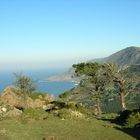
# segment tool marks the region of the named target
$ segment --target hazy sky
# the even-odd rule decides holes
[[[14,68],[24,68],[28,67],[33,68],[43,68],[70,67],[71,64],[86,60],[88,60],[99,57],[104,57],[109,55],[112,53],[129,46],[140,46],[140,0],[0,0],[0,67],[5,69]]]

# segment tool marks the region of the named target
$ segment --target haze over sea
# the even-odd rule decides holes
[[[113,53],[130,46],[140,46],[140,7],[140,0],[94,0],[0,0],[0,72],[0,93],[6,87],[14,83],[15,81],[13,74],[19,68],[23,74],[31,76],[35,80],[43,80],[50,76],[55,75],[65,69],[66,70],[74,64],[91,60],[95,58],[101,58],[106,57]],[[57,95],[67,90],[71,89],[74,85],[68,82],[47,82],[45,83],[37,83],[37,91],[46,92]],[[37,70],[27,70],[28,69],[39,69]],[[56,70],[47,70],[51,68]],[[26,69],[24,72],[23,69]]]
[[[10,70],[4,71],[0,71],[0,92],[1,92],[8,86],[14,85],[16,80],[15,75],[14,77],[14,73],[19,73],[29,76],[35,81],[45,80],[49,77],[55,75],[64,71],[64,70],[60,69],[62,70],[59,69],[55,70],[40,69],[38,70],[30,70],[14,71]],[[37,88],[36,92],[40,92],[47,93],[52,95],[57,96],[61,93],[63,93],[63,92],[71,89],[75,86],[74,85],[72,82],[68,82],[64,81],[65,82],[37,82],[35,83],[37,87]]]

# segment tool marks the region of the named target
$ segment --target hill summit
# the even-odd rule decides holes
[[[127,65],[127,66],[129,65],[140,64],[140,47],[136,47],[133,46],[126,48],[117,52],[113,54],[108,57],[100,59],[92,60],[92,62],[96,62],[103,63],[107,62],[116,64],[120,66],[124,66]]]
[[[128,47],[113,54],[108,57],[104,58],[96,59],[94,59],[88,62],[106,63],[113,63],[119,65],[120,67],[124,67],[132,65],[140,65],[140,47],[130,46],[132,47]],[[71,67],[67,72],[51,77],[48,78],[48,81],[70,81],[77,80],[72,78],[72,77],[74,73],[74,71]]]

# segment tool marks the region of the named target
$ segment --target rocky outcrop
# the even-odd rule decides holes
[[[6,114],[5,112],[4,117],[17,117],[21,115],[22,113],[22,111],[16,108],[15,108],[11,110],[9,110]]]
[[[54,100],[54,97],[53,96],[49,96],[48,94],[43,95],[39,95],[37,98],[33,99],[32,97],[26,96],[26,100],[23,99],[23,95],[21,94],[17,88],[12,86],[13,87],[9,87],[5,88],[1,96],[0,100],[2,104],[9,106],[12,108],[16,108],[21,110],[25,108],[43,109],[43,106],[48,104],[50,102]]]
[[[33,100],[32,98],[28,97],[26,101],[26,104],[27,108],[40,109],[42,109],[45,104],[45,101],[43,101],[39,99],[37,99]]]
[[[23,106],[23,101],[21,95],[19,93],[18,89],[15,87],[9,87],[5,88],[2,94],[1,98],[1,102],[6,105],[8,105],[12,107],[17,107],[22,108]]]

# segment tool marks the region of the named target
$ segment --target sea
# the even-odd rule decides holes
[[[47,94],[52,95],[58,98],[59,94],[64,93],[64,92],[69,90],[75,87],[74,83],[65,81],[55,82],[51,82],[47,81],[47,78],[61,73],[65,70],[54,70],[40,69],[38,70],[30,70],[14,71],[12,70],[0,71],[0,93],[2,93],[2,92],[6,87],[10,86],[15,85],[16,81],[16,77],[15,77],[14,73],[25,75],[31,77],[33,81],[37,81],[34,83],[36,86],[36,92],[49,93]],[[39,82],[42,81],[44,82]]]

